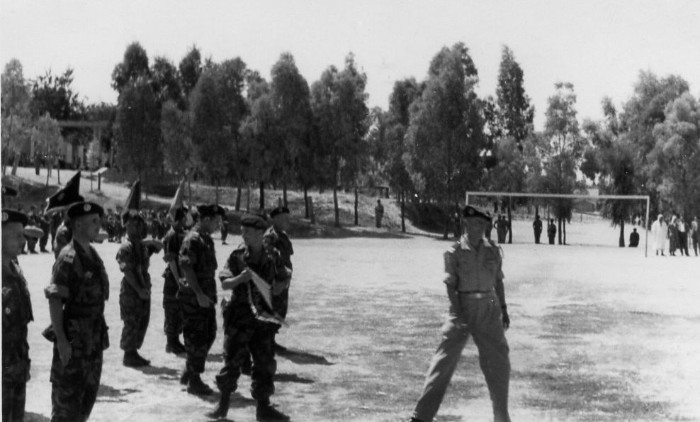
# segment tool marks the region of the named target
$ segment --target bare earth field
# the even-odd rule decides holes
[[[644,257],[644,249],[617,248],[617,232],[605,223],[576,222],[567,229],[570,246],[533,245],[528,221],[515,223],[514,245],[504,245],[506,290],[512,324],[507,334],[512,353],[511,412],[514,421],[700,421],[700,276],[700,257]],[[272,401],[296,421],[396,421],[408,418],[419,394],[431,355],[438,344],[440,328],[447,308],[442,279],[442,253],[450,243],[426,236],[398,237],[388,238],[304,239],[296,241],[289,321],[292,327],[282,330],[277,340],[292,351],[278,358],[277,391]],[[152,360],[152,366],[141,371],[121,366],[122,351],[118,347],[122,324],[119,318],[118,295],[121,278],[115,260],[117,244],[96,245],[108,267],[111,283],[111,298],[106,310],[112,346],[106,351],[101,388],[91,421],[203,421],[219,396],[203,399],[187,394],[178,382],[184,359],[164,352],[162,297],[162,254],[152,257],[151,272],[154,285],[151,322],[142,354]],[[51,409],[49,376],[52,346],[39,333],[49,322],[48,307],[42,291],[49,279],[53,256],[46,254],[19,257],[31,290],[35,320],[30,326],[32,372],[27,401],[28,420],[48,421]],[[439,421],[491,421],[490,403],[474,345],[469,342],[438,416]],[[249,395],[249,378],[243,376],[229,414],[229,421],[254,421],[254,404]],[[221,315],[219,329],[203,378],[210,386],[222,364]],[[226,247],[217,242],[218,261],[222,264],[240,238],[235,236]]]

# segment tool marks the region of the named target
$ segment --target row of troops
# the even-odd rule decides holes
[[[288,209],[279,206],[268,217],[263,213],[246,213],[241,220],[243,244],[232,252],[218,276],[222,289],[231,291],[230,298],[221,303],[224,320],[224,366],[215,379],[222,396],[211,417],[226,417],[230,395],[236,390],[238,379],[252,356],[251,393],[257,402],[256,415],[259,420],[287,420],[286,416],[269,403],[274,392],[275,356],[275,337],[286,316],[292,267],[291,263],[292,245],[285,231],[288,224]],[[103,261],[91,243],[98,238],[104,216],[104,210],[97,204],[81,201],[67,207],[66,223],[59,228],[56,239],[57,256],[45,294],[48,300],[51,324],[42,334],[54,344],[50,380],[52,384],[52,421],[86,421],[96,401],[102,370],[103,351],[109,347],[108,327],[104,317],[105,303],[109,298],[109,282]],[[186,363],[180,381],[192,395],[211,395],[214,391],[201,380],[208,353],[216,337],[217,261],[211,234],[220,229],[224,209],[217,205],[202,205],[191,213],[184,207],[174,210],[174,221],[163,241],[164,258],[166,262],[163,305],[165,313],[166,352],[186,354]],[[2,219],[3,293],[3,421],[21,421],[24,417],[26,386],[30,373],[29,346],[27,340],[27,324],[33,320],[31,300],[17,257],[25,243],[24,230],[29,220],[24,213],[3,209]],[[149,366],[149,361],[139,355],[150,319],[151,287],[149,259],[159,249],[145,240],[144,218],[132,210],[122,215],[126,238],[115,257],[123,274],[119,298],[121,318],[124,324],[119,345],[124,352],[123,365],[130,367]],[[189,213],[198,216],[193,226],[186,230]],[[181,333],[184,339],[184,345],[178,340]]]

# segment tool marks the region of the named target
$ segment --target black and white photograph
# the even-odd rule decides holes
[[[700,1],[690,0],[553,1],[399,0],[201,1],[0,0],[2,229],[2,421],[50,422],[271,421],[338,422],[634,422],[700,421]]]

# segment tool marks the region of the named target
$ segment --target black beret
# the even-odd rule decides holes
[[[207,217],[219,215],[225,217],[226,213],[223,207],[215,204],[209,205],[201,205],[197,206],[198,213],[201,219]]]
[[[275,216],[283,214],[289,214],[290,212],[288,208],[283,206],[281,206],[274,209],[270,212],[270,217],[274,218]]]
[[[7,196],[16,196],[18,195],[18,191],[15,188],[8,186],[3,185],[2,188],[2,195]]]
[[[79,202],[70,206],[67,212],[68,218],[72,219],[86,215],[91,214],[98,214],[101,218],[104,214],[104,211],[102,207],[97,204],[89,202]]]
[[[22,224],[22,226],[26,226],[28,222],[28,218],[27,215],[21,212],[13,210],[8,210],[2,209],[2,223],[3,225],[7,223],[13,223],[17,222]]]
[[[241,226],[254,228],[262,230],[266,230],[268,228],[268,224],[264,215],[259,213],[245,213],[241,219]]]
[[[465,218],[474,217],[481,217],[491,223],[491,214],[487,211],[471,205],[467,205],[463,211],[463,215]]]

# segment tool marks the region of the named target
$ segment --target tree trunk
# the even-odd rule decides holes
[[[264,210],[265,205],[264,190],[264,182],[262,181],[260,181],[259,186],[259,208],[260,210]]]
[[[303,189],[304,193],[305,214],[305,218],[308,219],[309,219],[309,215],[308,196],[308,188],[304,185]]]
[[[512,204],[512,197],[508,196],[508,208],[507,212],[508,218],[508,244],[512,244],[512,216],[511,212]]]
[[[358,214],[358,190],[357,186],[355,186],[354,193],[355,193],[354,212],[354,225],[357,226],[359,225]]]
[[[402,190],[400,196],[401,194],[401,222],[402,232],[404,233],[406,232],[405,223],[405,191]]]
[[[236,196],[235,209],[236,211],[240,211],[241,198],[242,192],[241,184],[240,179],[237,184],[237,192]]]
[[[340,227],[339,216],[339,210],[337,194],[337,186],[334,186],[333,191],[334,211],[334,223],[335,227]]]
[[[192,204],[192,193],[191,184],[191,180],[188,176],[187,181],[188,179],[188,203],[190,206],[191,208]]]
[[[11,175],[16,176],[18,167],[20,154],[16,153],[14,157],[12,170]]]
[[[219,203],[219,190],[220,180],[217,176],[215,183],[215,204],[218,205]]]
[[[566,233],[566,226],[567,224],[566,219],[563,219],[563,244],[565,245],[567,244]]]
[[[443,239],[448,239],[449,237],[449,231],[451,224],[452,221],[451,216],[449,202],[445,209],[446,215],[445,226],[444,228]]]
[[[251,193],[251,189],[250,184],[247,184],[247,198],[246,211],[248,212],[250,211]]]
[[[625,247],[625,243],[624,224],[624,218],[620,223],[620,230],[619,243],[619,247]]]
[[[285,179],[283,182],[283,205],[284,207],[288,207],[287,188],[287,184]]]

